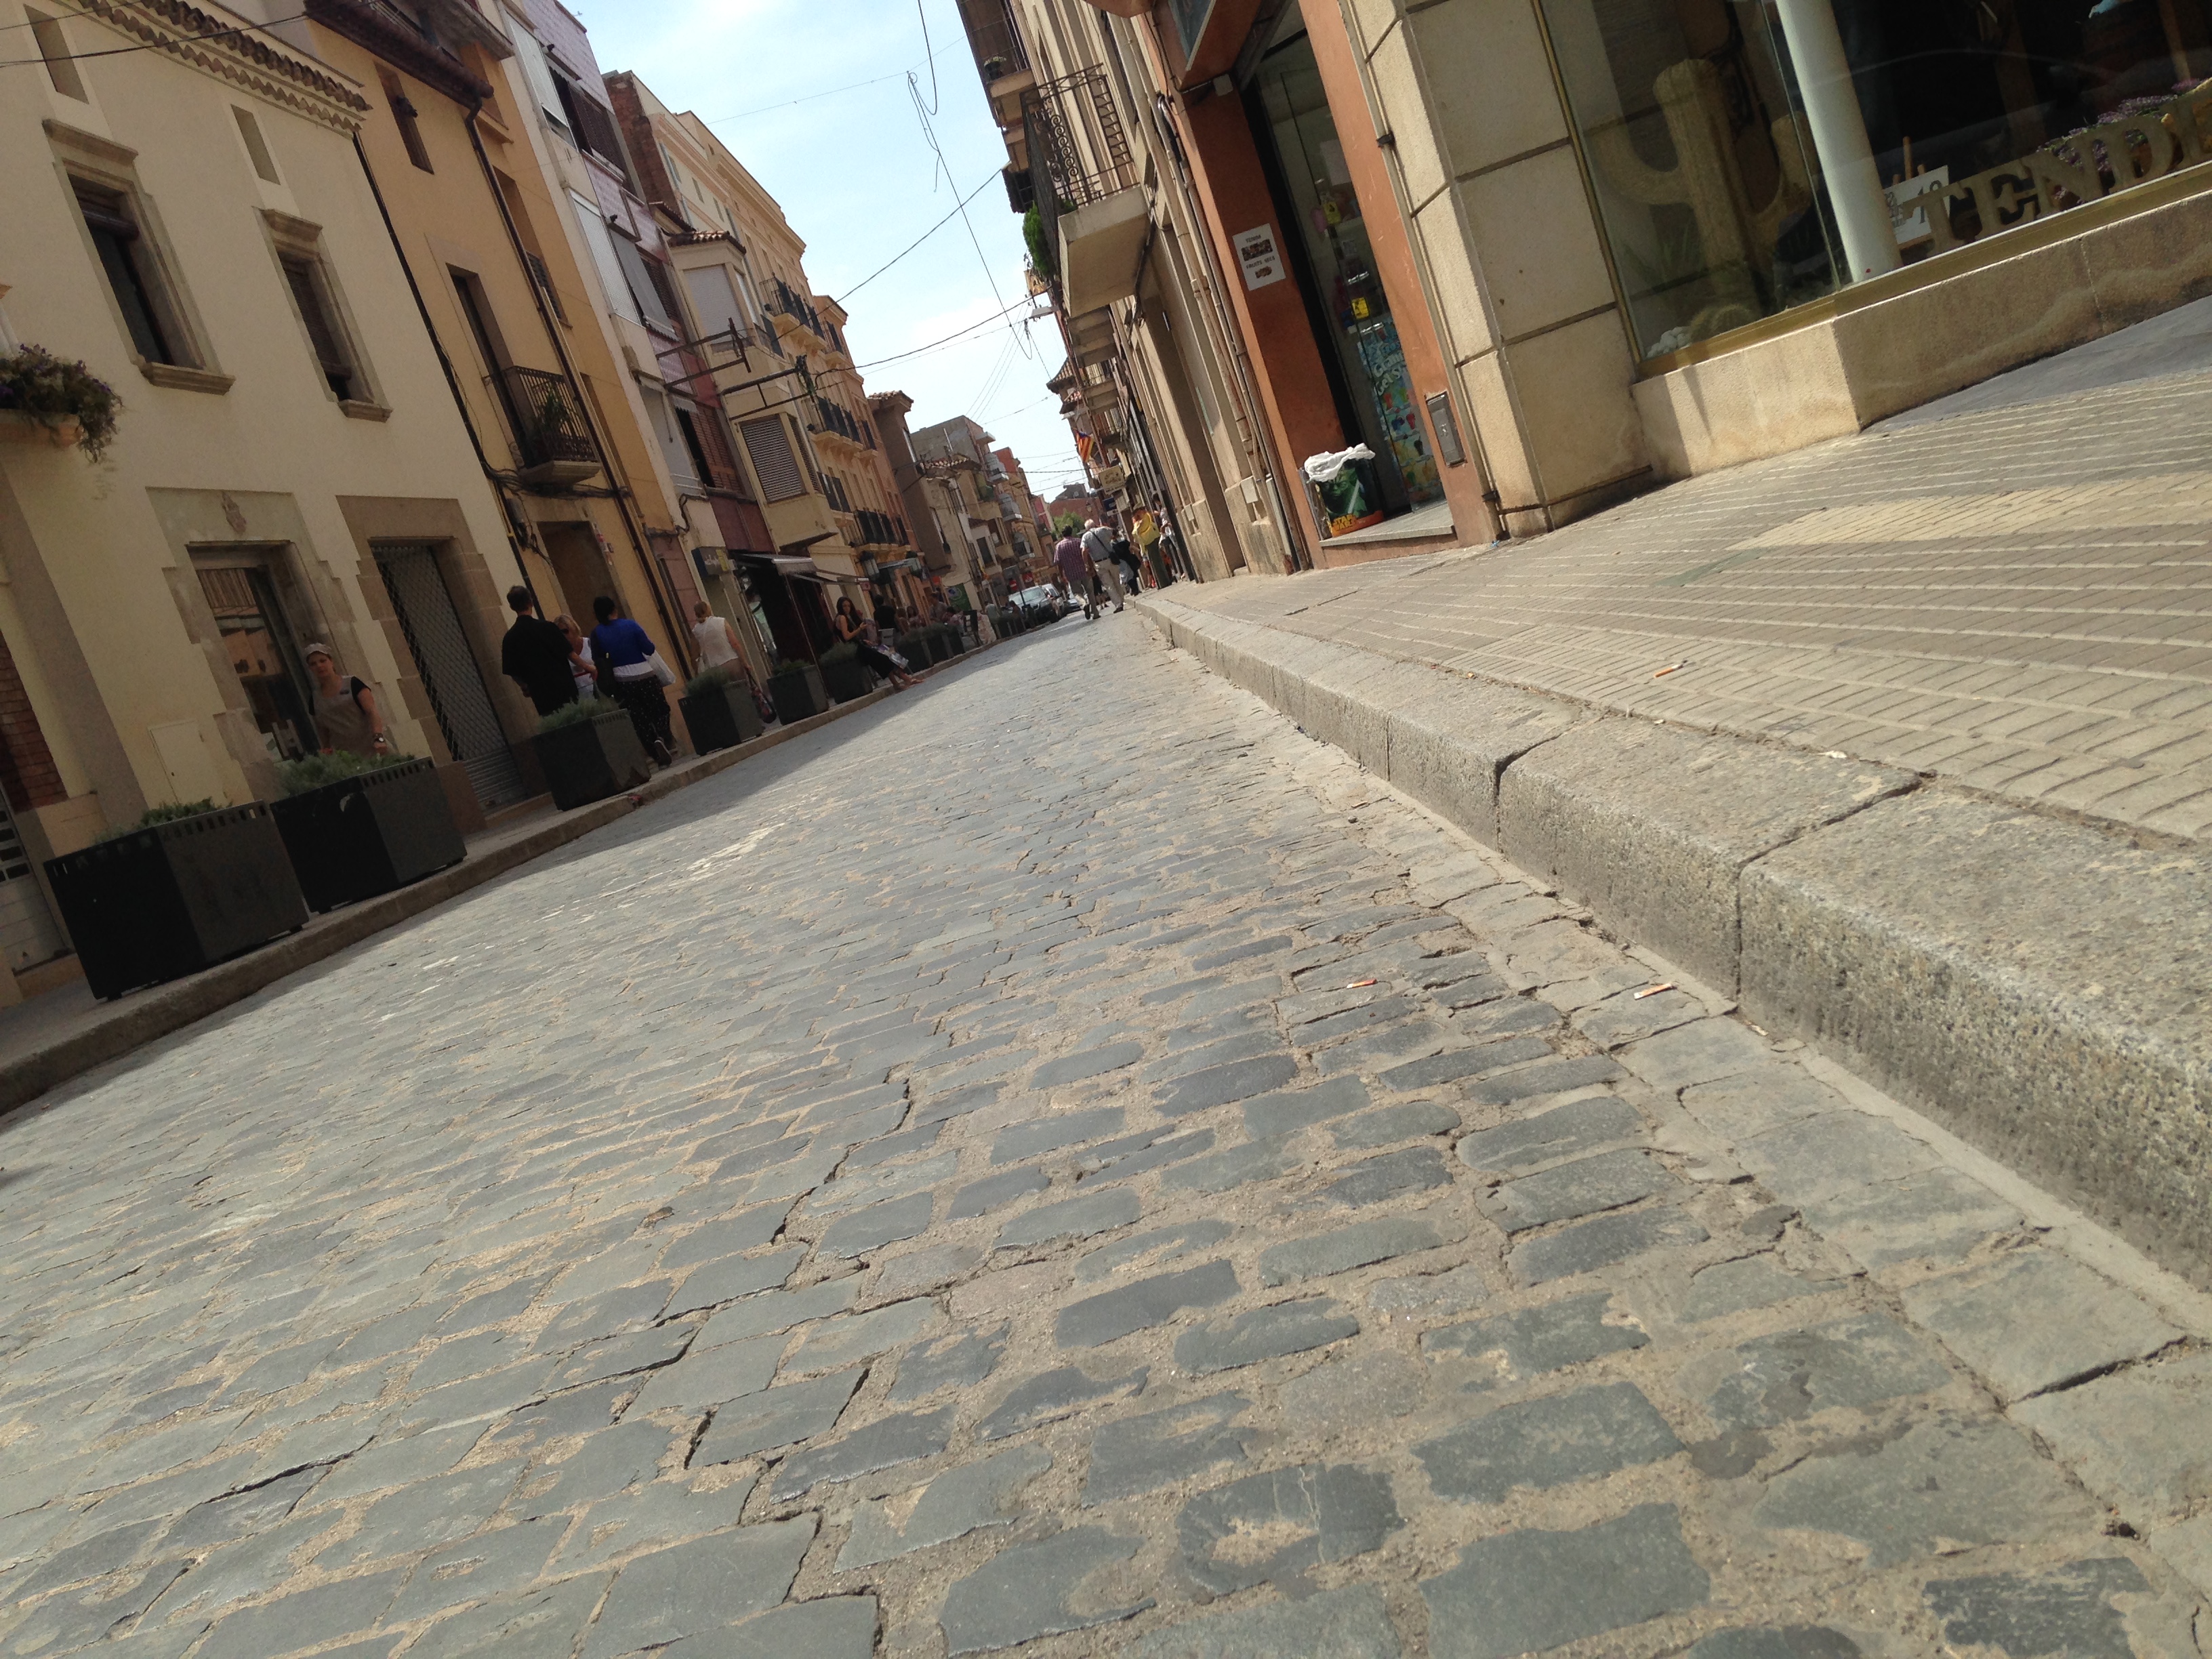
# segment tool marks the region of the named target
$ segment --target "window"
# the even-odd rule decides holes
[[[775,502],[806,494],[805,484],[781,419],[775,415],[744,422],[739,428],[766,501]]]
[[[321,249],[319,228],[274,212],[264,212],[281,270],[319,373],[332,395],[343,404],[368,404],[373,401]]]
[[[427,173],[434,171],[420,131],[417,111],[408,98],[397,77],[388,70],[379,68],[379,76],[385,100],[393,114],[404,145],[413,165]]]
[[[695,493],[703,486],[704,465],[696,465],[682,441],[670,410],[668,399],[660,387],[641,385],[640,392],[672,481],[680,492]]]
[[[568,130],[579,147],[610,163],[628,184],[630,173],[612,114],[585,92],[580,85],[555,69],[551,73]]]
[[[75,194],[102,267],[138,355],[147,362],[161,364],[187,363],[157,263],[147,247],[131,200],[123,191],[74,179]]]
[[[225,655],[235,673],[272,760],[296,759],[315,751],[320,745],[310,716],[313,703],[312,682],[298,653],[299,634],[287,615],[276,582],[276,571],[259,562],[249,562],[213,553],[205,559],[194,556],[199,586],[214,617]]]
[[[27,15],[39,53],[43,60],[54,91],[78,101],[88,101],[88,96],[72,57],[59,22],[53,16],[27,8]]]
[[[596,204],[572,191],[571,199],[578,216],[582,235],[591,251],[610,308],[632,321],[641,321],[623,266],[616,253],[615,239]]]
[[[746,316],[738,300],[727,266],[712,265],[684,271],[684,283],[702,337],[710,338],[734,331],[742,337],[746,331]]]
[[[264,182],[276,184],[281,182],[275,163],[253,113],[241,107],[233,106],[234,118],[256,173]]]
[[[672,398],[672,411],[681,440],[702,481],[708,484],[715,483],[714,470],[708,460],[696,417],[696,408]]]
[[[573,138],[559,88],[541,45],[518,18],[508,17],[508,30],[534,98],[544,114],[563,137]]]
[[[648,261],[637,244],[626,235],[614,234],[611,238],[615,254],[621,265],[626,283],[637,306],[636,313],[647,322],[672,334],[679,332],[667,304],[663,300],[660,283],[654,281],[653,262]]]

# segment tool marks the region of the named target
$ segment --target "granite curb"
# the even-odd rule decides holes
[[[2212,1286],[2212,873],[2194,852],[2144,847],[2123,832],[1971,795],[1893,767],[1678,728],[1182,605],[1158,594],[1133,601],[1168,640],[1577,904],[1608,933],[1651,951],[1730,998],[1766,1030],[1802,1039],[2071,1202],[2198,1286]]]
[[[314,919],[305,929],[189,977],[134,994],[113,1005],[111,1017],[10,1058],[0,1070],[0,1115],[9,1114],[86,1072],[242,1000],[282,979],[500,878],[673,793],[719,775],[745,760],[851,715],[894,694],[881,686],[866,695],[729,749],[684,759],[636,788],[579,808],[495,847],[471,850],[463,861],[406,887]],[[924,680],[969,662],[991,647],[983,645],[916,676]]]

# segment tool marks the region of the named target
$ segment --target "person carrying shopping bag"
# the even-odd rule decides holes
[[[598,623],[588,636],[602,693],[612,697],[629,714],[641,744],[662,768],[673,764],[673,732],[665,689],[676,682],[675,675],[643,629],[633,620],[618,616],[615,600],[602,595],[592,601]]]

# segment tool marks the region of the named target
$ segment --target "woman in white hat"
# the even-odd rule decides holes
[[[319,641],[307,645],[303,654],[315,684],[313,717],[323,752],[342,750],[378,757],[391,752],[388,737],[374,690],[357,678],[341,676],[330,647]]]

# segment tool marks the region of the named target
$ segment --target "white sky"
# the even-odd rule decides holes
[[[851,313],[847,337],[871,393],[902,389],[914,399],[913,428],[969,414],[1013,450],[1045,498],[1081,477],[1068,429],[1044,383],[1063,359],[1058,329],[1049,316],[1024,328],[1023,231],[996,175],[1007,160],[951,0],[567,0],[587,25],[601,70],[635,71],[671,109],[695,111],[775,196],[806,246],[805,269],[817,290],[842,300]],[[952,178],[949,185],[925,138],[905,76],[915,71],[925,109],[933,100],[920,5],[925,14],[935,71],[933,129]],[[993,315],[1002,305],[1016,307],[1014,326],[981,327],[957,343],[871,369],[866,364],[920,347]],[[965,214],[975,240],[958,216],[857,294],[854,286],[981,185]]]

